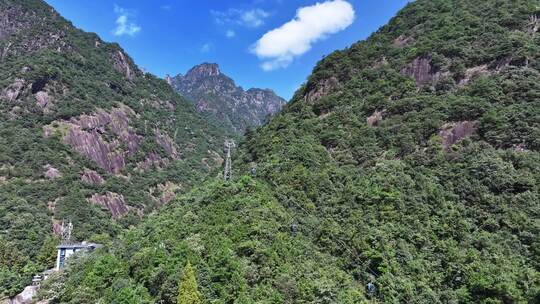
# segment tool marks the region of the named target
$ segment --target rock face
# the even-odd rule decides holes
[[[129,212],[129,209],[124,199],[124,196],[116,193],[108,192],[102,195],[100,194],[94,194],[89,200],[91,203],[100,205],[106,207],[110,212],[113,218],[119,218],[123,216]]]
[[[23,6],[15,5],[19,2],[10,3],[10,1],[3,1],[3,6],[0,12],[0,41],[5,39],[9,40],[11,37],[25,33],[37,23],[43,22],[43,15],[35,11],[25,9]],[[50,47],[58,51],[63,51],[70,50],[71,46],[65,41],[65,32],[59,29],[53,32],[32,33],[32,39],[23,41],[18,41],[14,43],[11,41],[6,43],[0,53],[0,61],[4,60],[10,55],[20,55],[29,52],[33,52]],[[51,17],[55,18],[59,17],[57,13],[52,10],[47,12]]]
[[[61,177],[61,174],[59,170],[55,168],[50,165],[46,165],[44,169],[46,170],[44,174],[45,177],[49,179],[55,179]]]
[[[85,169],[84,173],[82,174],[81,179],[82,181],[88,184],[96,185],[100,185],[106,182],[104,180],[96,171]]]
[[[51,219],[52,223],[52,233],[55,235],[60,237],[62,234],[62,225],[61,221],[53,218]]]
[[[405,35],[399,35],[393,42],[393,46],[400,48],[404,48],[410,46],[415,40],[413,37]]]
[[[383,120],[383,115],[385,112],[385,110],[381,110],[383,111],[376,111],[370,116],[366,119],[368,125],[372,127],[376,126],[380,123],[379,122]]]
[[[53,105],[53,98],[45,91],[40,91],[35,94],[35,96],[38,107],[42,109],[44,113],[49,113]]]
[[[148,170],[153,167],[159,168],[167,166],[169,164],[169,160],[165,158],[162,158],[159,154],[155,153],[149,153],[151,154],[147,155],[144,161],[137,163],[137,169],[141,171],[145,171]]]
[[[150,194],[155,198],[159,205],[164,205],[172,201],[176,196],[175,191],[179,189],[181,189],[181,187],[170,182],[168,182],[164,184],[158,184],[156,188],[154,188],[150,189]]]
[[[23,30],[27,29],[31,24],[30,20],[33,17],[30,13],[26,12],[15,6],[8,9],[0,11],[0,39],[4,38],[17,32]]]
[[[2,91],[1,99],[9,103],[16,101],[25,87],[25,80],[23,79],[17,78],[13,83]]]
[[[74,127],[70,129],[68,134],[65,139],[65,142],[72,146],[77,152],[91,159],[95,162],[102,168],[113,174],[119,174],[125,165],[125,160],[124,153],[115,150],[120,147],[118,142],[109,143],[102,138],[97,131],[88,132],[78,128]]]
[[[9,301],[9,304],[30,304],[32,303],[32,299],[36,296],[39,289],[39,287],[37,286],[27,286],[23,291],[14,298]]]
[[[166,78],[173,88],[187,99],[193,102],[199,112],[209,113],[226,126],[238,133],[242,133],[247,127],[258,126],[264,123],[269,116],[281,110],[286,101],[276,95],[271,89],[261,89],[253,88],[246,91],[240,87],[236,86],[235,82],[230,78],[221,72],[220,67],[216,64],[205,63],[194,67],[188,71],[186,75],[178,75],[172,78]]]
[[[432,64],[432,61],[430,57],[419,57],[414,59],[411,63],[404,67],[401,71],[401,73],[407,76],[414,78],[416,82],[417,86],[421,87],[432,83],[437,80],[440,76],[440,72],[435,69]]]
[[[469,68],[464,71],[463,76],[458,82],[458,86],[462,87],[468,84],[472,78],[476,76],[489,74],[490,72],[488,68],[488,65],[484,64],[484,65],[477,66]]]
[[[179,154],[174,143],[174,142],[169,136],[158,129],[157,131],[156,129],[156,141],[167,153],[170,156],[174,159],[179,159]]]
[[[64,142],[70,145],[76,151],[92,160],[103,169],[112,174],[119,174],[123,169],[126,163],[126,157],[137,152],[142,137],[136,134],[129,124],[134,113],[128,106],[122,106],[109,111],[99,110],[95,113],[90,115],[84,114],[70,119],[70,121],[64,121],[56,122],[63,129],[68,130],[63,134]],[[54,132],[54,128],[48,126],[44,128],[45,136],[49,136]]]
[[[124,75],[126,79],[131,80],[133,80],[135,75],[131,67],[129,62],[126,57],[122,51],[118,51],[112,55],[115,69]]]
[[[321,81],[315,85],[315,87],[308,91],[308,92],[305,96],[305,100],[309,103],[314,103],[334,89],[338,87],[339,82],[337,78],[333,76],[329,78],[322,81]]]
[[[453,145],[461,140],[470,136],[475,132],[477,123],[479,123],[475,121],[463,121],[459,122],[451,123],[444,124],[441,128],[439,134],[442,138],[442,144],[444,149],[449,149]]]

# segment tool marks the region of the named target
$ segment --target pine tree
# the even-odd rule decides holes
[[[203,304],[202,296],[198,289],[198,285],[196,279],[194,270],[190,263],[188,262],[184,269],[182,280],[179,287],[179,293],[177,303],[180,304]]]
[[[36,258],[41,265],[47,267],[53,267],[56,261],[57,250],[56,247],[59,243],[59,239],[57,237],[49,236],[46,237]]]

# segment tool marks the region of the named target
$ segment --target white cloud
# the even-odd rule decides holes
[[[236,32],[234,30],[230,30],[230,29],[226,31],[225,36],[228,38],[234,38],[236,36]]]
[[[141,31],[141,27],[130,20],[133,15],[132,11],[126,9],[115,5],[114,7],[114,11],[118,17],[117,16],[116,23],[116,27],[113,31],[113,35],[118,36],[128,35],[129,36],[134,36]]]
[[[355,17],[355,13],[351,4],[343,0],[332,0],[310,6],[298,8],[295,18],[279,27],[268,32],[261,37],[254,45],[251,51],[264,61],[261,66],[263,70],[268,71],[286,67],[297,57],[302,55],[311,49],[313,43],[325,38],[330,34],[333,34],[343,30],[352,24]]]
[[[258,27],[264,24],[264,19],[268,17],[269,17],[269,13],[261,9],[252,9],[254,10],[243,11],[240,16],[241,20],[241,22],[245,25],[249,27]]]
[[[206,42],[208,43],[203,44],[203,46],[202,46],[200,51],[202,52],[200,53],[206,53],[210,52],[213,47],[213,44],[210,42]]]
[[[234,24],[247,27],[256,28],[261,26],[265,23],[265,19],[271,15],[263,9],[257,8],[255,9],[246,10],[236,9],[230,9],[226,11],[211,11],[211,13],[214,17],[215,22],[220,25],[229,24]]]

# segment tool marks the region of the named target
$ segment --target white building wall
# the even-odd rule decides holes
[[[74,254],[77,249],[75,248],[66,248],[62,249],[58,249],[57,251],[56,268],[57,271],[61,269],[60,264],[61,251],[64,250],[65,250],[64,266],[69,257],[70,256]]]

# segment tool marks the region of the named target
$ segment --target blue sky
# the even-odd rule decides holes
[[[204,62],[217,62],[221,67],[222,71],[232,77],[238,84],[246,89],[251,87],[270,88],[288,100],[310,73],[318,60],[335,50],[344,48],[359,40],[366,38],[389,20],[400,9],[406,5],[407,0],[298,0],[250,0],[246,1],[186,0],[177,1],[169,0],[136,1],[122,0],[115,1],[103,0],[81,1],[45,0],[76,26],[86,31],[97,33],[106,41],[119,43],[140,67],[160,77],[184,73],[194,65]]]

